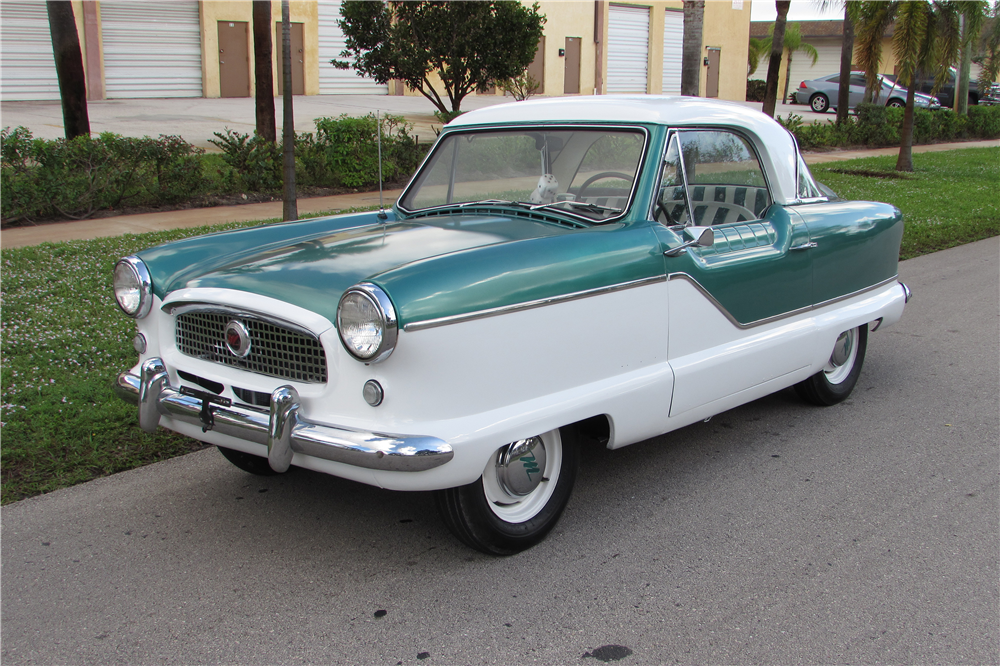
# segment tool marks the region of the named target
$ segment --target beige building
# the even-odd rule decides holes
[[[86,71],[89,99],[180,97],[248,97],[255,94],[251,2],[247,0],[176,0],[142,3],[123,0],[72,0]],[[601,0],[548,0],[538,3],[548,22],[531,74],[543,85],[539,93],[549,96],[624,93],[679,94],[683,17],[681,0],[618,3]],[[328,64],[344,49],[344,39],[338,25],[340,2],[332,0],[291,0],[293,88],[294,94],[419,94],[394,81],[384,86]],[[44,1],[38,0],[4,0],[0,5],[1,92],[4,100],[59,100]],[[750,29],[750,0],[710,0],[705,4],[700,95],[733,100],[744,100],[746,75],[745,62]],[[279,91],[280,42],[276,39],[272,64],[276,95]],[[276,38],[280,35],[280,1],[271,1]]]

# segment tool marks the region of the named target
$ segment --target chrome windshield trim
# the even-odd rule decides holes
[[[726,317],[733,325],[742,330],[753,328],[822,308],[860,295],[883,287],[898,281],[898,274],[871,286],[845,295],[776,315],[746,323],[741,323],[704,287],[696,279],[685,273],[677,272],[668,274],[668,281],[683,280],[690,283]]]
[[[618,284],[525,302],[467,313],[408,323],[403,327],[403,331],[412,332],[442,326],[491,317],[586,298],[667,281],[666,275],[659,275]]]
[[[613,123],[599,123],[591,122],[576,124],[569,122],[544,122],[540,123],[527,123],[495,124],[480,126],[463,126],[450,130],[446,127],[396,201],[395,208],[406,216],[416,215],[428,211],[458,207],[461,202],[414,209],[405,208],[402,203],[418,185],[420,178],[442,143],[453,134],[483,133],[501,131],[511,132],[521,130],[527,131],[550,130],[610,130],[632,132],[640,132],[643,138],[643,144],[637,164],[631,191],[627,203],[619,214],[602,220],[595,220],[584,215],[558,209],[555,211],[592,225],[600,225],[620,221],[627,213],[637,198],[639,185],[651,145],[649,129],[643,125],[635,124],[622,125]]]

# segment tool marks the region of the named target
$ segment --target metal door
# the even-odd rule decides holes
[[[565,37],[564,88],[564,94],[579,94],[580,90],[581,45],[582,41],[580,37]]]
[[[2,96],[3,101],[22,100],[60,100],[60,94],[45,3],[4,0],[0,5],[0,57],[3,63]]]
[[[220,82],[220,93],[222,98],[250,97],[250,76],[249,53],[248,22],[230,21],[218,21],[219,58]]]
[[[721,48],[711,47],[707,47],[707,53],[709,64],[708,63],[707,82],[706,97],[711,98],[717,98],[719,89],[719,73],[721,54]]]

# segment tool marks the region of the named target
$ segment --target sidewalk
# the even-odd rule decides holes
[[[92,220],[55,223],[4,230],[0,235],[0,247],[9,248],[35,245],[46,242],[58,242],[191,227],[230,222],[273,219],[282,216],[282,201],[263,203],[202,208],[112,217]],[[297,201],[299,216],[353,208],[378,206],[379,192],[370,192],[301,199]],[[869,156],[898,154],[898,147],[881,149],[838,151],[805,154],[806,163],[811,164],[846,160]],[[979,147],[1000,147],[1000,142],[993,140],[913,146],[914,153],[932,152]],[[385,207],[389,209],[403,190],[389,190],[384,192]]]

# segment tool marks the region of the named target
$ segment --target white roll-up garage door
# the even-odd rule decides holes
[[[683,12],[666,10],[663,37],[664,50],[663,65],[662,88],[663,94],[679,95],[681,91],[682,65],[683,59]]]
[[[203,97],[201,40],[198,2],[190,0],[155,3],[113,0],[103,0],[100,4],[103,46],[106,97],[111,98],[156,98]]]
[[[345,38],[337,22],[341,18],[340,11],[341,2],[320,1],[318,7],[319,86],[319,94],[356,94],[385,95],[388,91],[386,85],[380,85],[372,79],[359,76],[354,70],[340,70],[329,64],[332,59],[345,60],[340,55],[345,47]]]
[[[608,36],[608,50],[607,93],[646,93],[648,88],[649,8],[612,5],[609,9]]]
[[[60,96],[45,2],[23,2],[4,0],[0,5],[0,58],[2,62],[2,75],[0,79],[0,92],[4,101],[29,100],[59,100]]]
[[[789,92],[794,91],[801,81],[813,79],[832,74],[838,73],[840,69],[841,44],[840,40],[817,40],[813,43],[819,56],[814,66],[810,57],[802,51],[797,51],[792,54],[791,74],[789,78]],[[766,78],[766,63],[763,69],[761,78]]]

